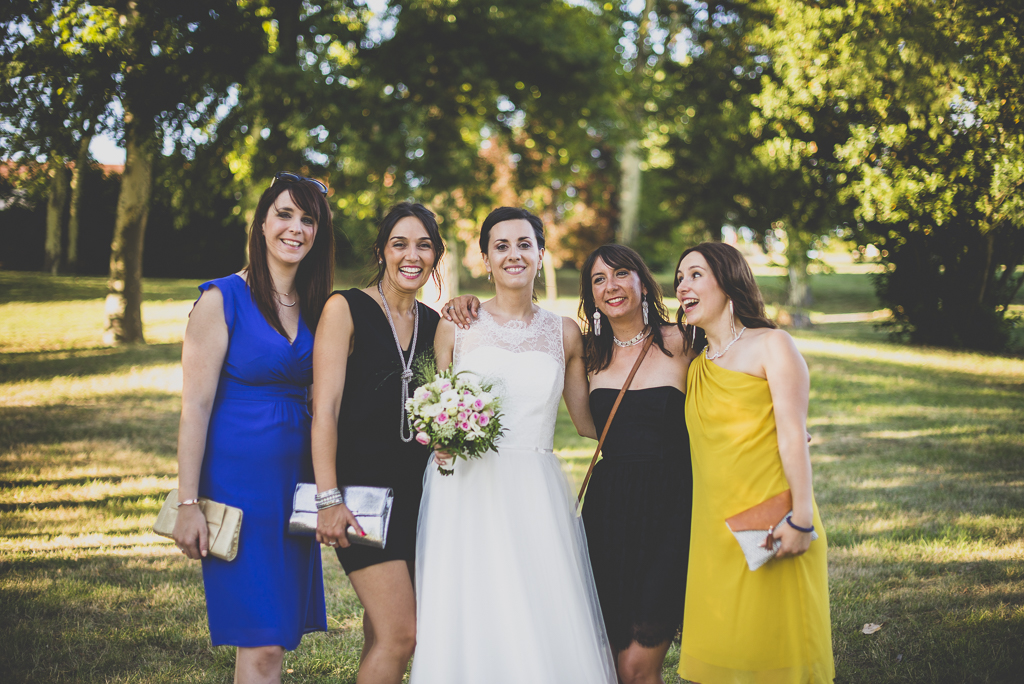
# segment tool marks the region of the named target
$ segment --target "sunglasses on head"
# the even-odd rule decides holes
[[[280,172],[275,175],[272,185],[278,180],[285,180],[295,182],[308,182],[316,186],[322,194],[326,196],[328,192],[328,187],[322,182],[316,179],[302,176],[288,172]]]

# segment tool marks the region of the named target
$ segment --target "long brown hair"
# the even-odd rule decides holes
[[[304,181],[294,181],[281,178],[266,189],[260,198],[249,233],[249,249],[248,284],[253,301],[268,322],[283,336],[288,337],[277,313],[276,298],[267,258],[267,245],[262,229],[270,209],[280,194],[288,190],[295,204],[316,222],[317,228],[312,247],[299,264],[295,284],[299,297],[302,316],[309,330],[315,333],[323,307],[333,288],[335,257],[335,242],[332,213],[325,197],[314,184]]]
[[[583,321],[585,365],[589,373],[599,372],[607,368],[611,361],[613,349],[612,333],[609,325],[601,336],[595,336],[593,328],[593,316],[597,308],[593,292],[591,273],[599,257],[612,269],[624,268],[637,274],[647,292],[644,298],[649,304],[648,317],[654,342],[668,357],[673,354],[665,348],[661,326],[669,323],[669,316],[663,301],[662,291],[641,256],[631,248],[616,244],[607,244],[590,253],[581,270],[580,289],[581,299],[578,312]]]
[[[704,242],[684,251],[677,262],[674,288],[679,288],[679,266],[684,258],[692,252],[700,253],[705,259],[719,286],[732,301],[734,313],[747,328],[778,328],[777,324],[767,316],[764,301],[750,268],[743,256],[735,247],[721,242]],[[683,333],[684,345],[699,352],[706,346],[707,340],[703,329],[685,324],[685,315],[681,306],[677,314],[677,322]]]

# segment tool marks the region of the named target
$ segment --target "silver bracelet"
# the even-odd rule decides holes
[[[175,504],[175,508],[179,508],[182,506],[196,505],[200,503],[200,501],[197,497],[192,499],[188,499],[180,501]]]
[[[344,504],[343,496],[338,488],[333,489],[318,493],[314,497],[316,505],[318,511]]]

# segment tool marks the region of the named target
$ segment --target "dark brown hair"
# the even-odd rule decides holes
[[[527,210],[519,208],[503,206],[495,209],[486,217],[482,224],[479,239],[479,246],[483,255],[487,255],[489,244],[489,236],[492,228],[499,223],[512,220],[524,220],[529,223],[533,231],[539,250],[545,249],[545,239],[543,227],[543,223],[540,218],[534,215]],[[535,290],[532,296],[533,302],[539,299]],[[539,271],[543,272],[542,264],[538,264]]]
[[[767,316],[763,299],[750,268],[743,256],[735,247],[721,242],[704,242],[683,252],[677,263],[674,281],[674,288],[679,288],[679,266],[684,258],[692,252],[700,253],[706,261],[719,286],[732,301],[735,314],[746,328],[775,328],[779,327]],[[707,342],[704,330],[685,324],[685,315],[681,306],[677,315],[677,322],[683,332],[684,344],[698,352],[706,346]]]
[[[545,240],[542,220],[525,209],[510,207],[500,207],[495,209],[487,216],[482,224],[479,239],[479,245],[482,254],[487,255],[489,244],[489,234],[494,225],[506,221],[522,219],[527,221],[533,229],[539,250],[545,248]]]
[[[434,259],[432,271],[432,275],[439,289],[441,285],[441,278],[437,267],[445,251],[445,247],[436,218],[435,214],[421,204],[405,202],[400,202],[391,208],[381,221],[378,228],[378,233],[373,245],[373,253],[378,262],[376,266],[377,272],[369,283],[374,286],[382,280],[386,269],[386,264],[384,260],[384,252],[391,234],[395,226],[402,218],[413,217],[419,220],[427,232],[434,250]]]
[[[609,325],[602,336],[593,335],[593,316],[597,308],[593,292],[591,277],[596,261],[600,258],[612,269],[625,269],[637,273],[642,285],[648,291],[644,297],[649,306],[649,323],[654,342],[668,357],[673,354],[665,348],[661,327],[669,323],[669,316],[663,301],[662,291],[641,256],[631,248],[616,244],[608,244],[598,248],[589,255],[581,269],[579,317],[583,320],[585,363],[588,373],[599,372],[607,368],[611,361],[613,349],[612,333]]]
[[[248,284],[253,301],[268,322],[283,336],[288,337],[280,321],[277,311],[275,291],[268,264],[266,240],[262,229],[271,208],[280,194],[288,190],[296,205],[315,221],[317,228],[312,247],[300,263],[296,274],[295,285],[299,297],[302,316],[309,330],[315,333],[323,307],[332,290],[335,261],[335,244],[332,214],[325,197],[316,186],[309,182],[278,179],[260,197],[249,233],[249,246]]]

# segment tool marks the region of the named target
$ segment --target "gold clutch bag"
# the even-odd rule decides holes
[[[208,532],[208,551],[212,556],[228,561],[233,560],[237,555],[243,511],[239,508],[216,502],[200,497],[198,505],[206,520]],[[158,515],[153,529],[156,534],[167,537],[172,537],[178,511],[176,505],[178,501],[177,489],[173,489],[168,494]]]
[[[725,520],[726,525],[739,544],[751,571],[757,570],[777,554],[782,542],[776,539],[771,547],[763,548],[759,545],[767,539],[769,529],[774,529],[781,525],[792,512],[792,491],[788,489],[783,492]],[[818,538],[817,532],[811,531],[812,542]]]

